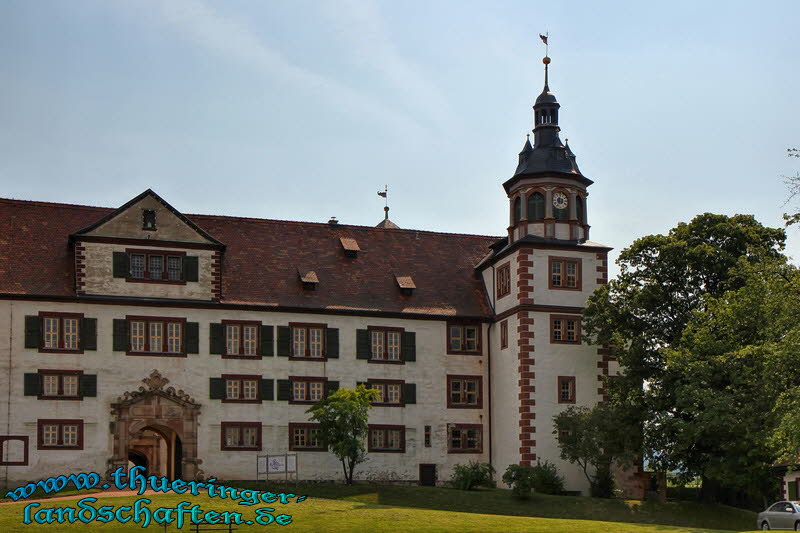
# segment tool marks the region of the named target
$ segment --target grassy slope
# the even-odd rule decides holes
[[[584,520],[564,520],[449,512],[381,506],[353,501],[338,501],[319,499],[310,499],[299,504],[278,505],[278,511],[293,515],[294,521],[286,530],[299,533],[336,532],[366,532],[387,533],[401,531],[413,531],[417,533],[444,533],[454,531],[462,533],[506,533],[510,531],[521,533],[596,533],[603,532],[626,533],[654,533],[658,532],[689,533],[710,533],[715,530],[679,528],[655,525],[625,524]],[[126,524],[101,524],[96,522],[89,526],[80,523],[71,525],[25,525],[21,523],[24,503],[0,506],[0,532],[68,531],[105,531],[126,532],[141,531],[140,525],[130,522]],[[160,506],[175,506],[178,502],[189,499],[206,510],[241,512],[247,520],[254,516],[254,507],[240,506],[229,501],[204,497],[188,498],[176,495],[152,496],[151,509]],[[131,498],[100,499],[95,505],[130,505]],[[44,502],[43,506],[75,506],[75,501]],[[237,531],[254,531],[265,526],[238,526]],[[163,526],[151,525],[152,531],[163,531]],[[481,496],[491,496],[490,492]],[[612,518],[604,516],[595,518]]]
[[[306,495],[365,503],[451,511],[549,518],[557,518],[668,525],[742,531],[753,528],[756,516],[753,512],[726,506],[707,505],[693,502],[671,502],[665,503],[629,501],[583,497],[536,495],[529,501],[514,500],[508,490],[494,490],[462,491],[438,487],[357,485],[351,487],[335,484],[300,484],[296,489],[290,484],[291,491]],[[263,484],[257,486],[251,483],[250,487],[265,490]]]

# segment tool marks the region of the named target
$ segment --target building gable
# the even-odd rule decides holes
[[[83,237],[115,238],[178,242],[221,246],[219,242],[183,215],[150,189],[147,190],[90,226],[75,233],[73,237],[79,240]]]

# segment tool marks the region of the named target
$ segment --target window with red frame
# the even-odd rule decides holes
[[[259,355],[259,330],[260,324],[254,323],[224,323],[225,333],[225,355],[235,355],[254,356]]]
[[[511,290],[510,264],[506,263],[498,268],[496,272],[497,281],[497,297],[498,299],[510,294]]]
[[[448,354],[480,354],[481,349],[480,330],[480,325],[448,324]]]
[[[183,321],[158,318],[128,318],[129,343],[130,351],[137,353],[183,354]]]
[[[580,317],[572,316],[567,316],[555,315],[551,317],[551,343],[580,344]]]
[[[448,393],[448,408],[478,408],[482,407],[482,377],[478,376],[455,376],[447,375]]]
[[[401,452],[405,451],[405,426],[393,426],[369,425],[369,452]]]
[[[321,439],[321,431],[318,424],[302,423],[303,424],[289,423],[289,449],[293,451],[297,450],[314,451],[324,451]]]
[[[448,431],[448,453],[482,453],[482,425],[462,425],[458,424],[450,427]]]
[[[395,382],[391,381],[370,381],[367,383],[367,387],[378,392],[378,398],[372,403],[376,404],[389,405],[403,405],[403,382],[399,381]]]
[[[261,424],[257,422],[222,422],[221,433],[222,431],[222,444],[221,449],[226,450],[262,450],[261,431]]]
[[[60,372],[56,372],[40,371],[41,392],[40,396],[44,398],[80,398],[80,371]]]
[[[227,401],[259,401],[259,390],[260,376],[223,376],[225,384],[225,395],[224,399]]]
[[[164,281],[183,281],[183,255],[175,253],[165,252],[137,250],[138,251],[129,251],[130,278],[137,280]]]
[[[325,392],[326,380],[321,379],[319,380],[291,380],[291,401],[296,402],[301,402],[314,403],[324,398]]]
[[[292,339],[292,357],[323,358],[325,355],[325,347],[324,343],[325,333],[325,326],[321,326],[291,325]]]
[[[371,360],[376,361],[393,361],[397,362],[401,361],[401,344],[402,330],[398,329],[393,329],[369,328],[370,340]]]
[[[42,326],[42,340],[41,347],[45,349],[54,350],[76,351],[80,349],[80,327],[82,315],[77,314],[73,315],[53,315],[41,314]]]
[[[37,421],[38,431],[38,449],[83,449],[83,420],[43,420],[41,419]]]
[[[576,378],[573,376],[558,376],[558,403],[575,403],[576,394],[575,385]]]
[[[549,257],[550,271],[549,289],[573,289],[578,290],[581,286],[581,260],[575,258]]]

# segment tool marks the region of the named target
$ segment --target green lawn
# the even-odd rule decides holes
[[[293,515],[293,522],[284,530],[294,532],[368,532],[384,533],[407,531],[418,533],[445,533],[453,531],[468,533],[539,533],[598,533],[603,532],[626,533],[649,533],[662,532],[709,533],[717,530],[585,520],[562,520],[490,514],[452,512],[378,505],[368,501],[311,499],[298,504],[276,505],[277,511]],[[105,531],[126,532],[141,531],[141,526],[132,522],[103,524],[95,522],[88,526],[81,523],[69,525],[26,525],[22,523],[24,503],[0,505],[0,532],[58,531]],[[187,498],[180,495],[151,496],[150,509],[160,506],[171,507],[184,500],[199,504],[205,510],[242,512],[245,520],[253,519],[255,507],[240,506],[227,500],[204,497]],[[478,499],[470,495],[465,499],[490,506],[496,497],[494,491],[479,493]],[[116,498],[100,499],[94,506],[109,505],[118,506],[131,504],[132,498]],[[75,506],[77,501],[51,501],[42,503],[42,507],[57,506]],[[350,497],[365,500],[382,498],[374,491]],[[582,514],[578,507],[589,505],[599,508],[592,500],[582,502],[573,502],[573,511]],[[265,526],[239,526],[237,531],[249,531]],[[614,516],[599,515],[591,517],[614,521]],[[163,526],[153,524],[149,529],[163,532]],[[432,496],[442,490],[430,488],[427,493]],[[482,510],[478,507],[472,511]]]
[[[673,502],[661,503],[569,496],[536,495],[529,501],[520,501],[512,498],[510,491],[501,489],[468,491],[437,487],[401,486],[344,485],[328,483],[288,485],[292,492],[312,496],[376,505],[400,506],[436,510],[532,517],[595,520],[599,519],[615,522],[668,525],[738,531],[753,529],[756,516],[753,512],[726,506],[701,504],[694,502]],[[228,485],[265,490],[263,484],[227,482]]]

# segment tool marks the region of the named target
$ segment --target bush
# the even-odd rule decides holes
[[[495,485],[491,478],[494,472],[494,468],[488,463],[483,463],[476,461],[471,461],[467,464],[459,464],[455,466],[450,481],[450,485],[457,489],[466,490],[471,490],[479,486],[494,487]]]
[[[514,496],[520,499],[526,499],[530,498],[531,492],[534,486],[534,469],[529,466],[523,466],[512,463],[507,469],[502,478],[505,483],[510,486]]]
[[[564,490],[564,481],[563,477],[559,475],[556,466],[547,460],[543,463],[537,461],[536,466],[532,467],[532,486],[535,491],[545,494],[561,494]]]

